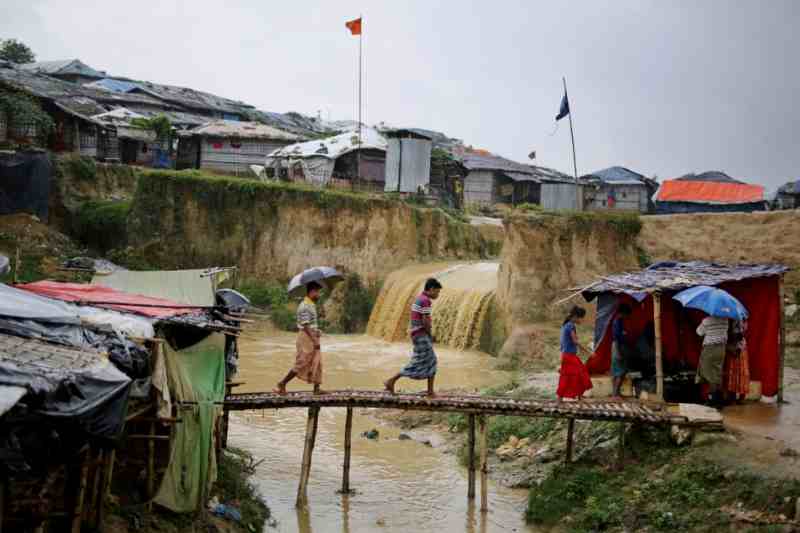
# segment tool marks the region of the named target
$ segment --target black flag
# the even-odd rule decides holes
[[[559,112],[555,118],[556,122],[561,119],[568,115],[569,115],[570,111],[568,99],[566,90],[562,99]]]

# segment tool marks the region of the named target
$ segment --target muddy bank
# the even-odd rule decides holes
[[[384,278],[389,272],[405,264],[443,258],[478,259],[491,254],[487,239],[473,226],[455,219],[439,209],[418,208],[392,199],[243,179],[205,176],[190,172],[147,172],[140,177],[128,224],[129,244],[160,268],[182,268],[234,264],[240,266],[244,277],[262,280],[286,278],[309,266],[321,264],[339,265],[359,275],[368,284]]]

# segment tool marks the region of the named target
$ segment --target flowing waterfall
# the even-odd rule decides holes
[[[460,349],[470,349],[479,347],[481,335],[495,291],[497,274],[497,263],[478,263],[474,264],[460,264],[440,269],[417,266],[393,272],[387,279],[372,311],[367,330],[369,335],[389,341],[401,341],[408,338],[410,306],[423,287],[426,278],[435,277],[443,284],[443,289],[433,306],[433,333],[438,342]]]

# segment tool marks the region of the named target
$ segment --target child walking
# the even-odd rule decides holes
[[[593,387],[587,368],[578,356],[578,350],[590,355],[590,352],[579,343],[576,326],[582,322],[586,314],[586,310],[578,306],[573,306],[562,325],[560,338],[561,356],[561,362],[559,382],[557,390],[557,396],[559,401],[565,398],[576,399],[582,399],[585,392]]]
[[[314,393],[319,394],[323,392],[320,388],[322,381],[322,368],[320,338],[321,334],[318,325],[318,320],[316,304],[321,295],[322,286],[315,282],[311,282],[306,285],[307,295],[298,307],[296,316],[298,332],[296,340],[296,357],[294,366],[278,384],[274,392],[281,394],[286,394],[286,387],[289,382],[296,377],[314,386]]]

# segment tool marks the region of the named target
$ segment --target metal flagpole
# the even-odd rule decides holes
[[[562,77],[564,88],[564,93],[569,107],[568,110],[568,116],[569,120],[573,155],[573,162],[574,176],[576,188],[576,209],[582,210],[580,187],[578,181],[574,135],[572,116],[572,107],[569,103],[566,81],[565,77]]]
[[[358,140],[357,163],[357,177],[360,181],[361,175],[361,154],[362,134],[361,130],[362,114],[362,54],[363,26],[363,17],[361,14],[359,17],[360,24],[359,41],[358,70]]]

